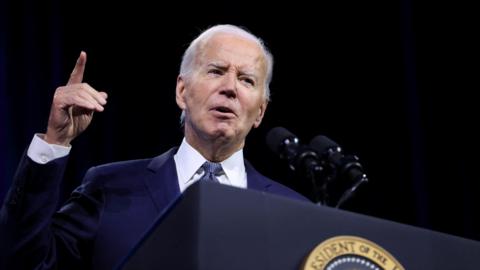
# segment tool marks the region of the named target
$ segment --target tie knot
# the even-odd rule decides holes
[[[223,172],[223,170],[220,163],[214,163],[207,161],[202,165],[204,172],[204,173],[200,180],[213,182],[217,182],[218,184],[219,180],[218,181],[217,176],[221,175]]]
[[[216,176],[221,174],[224,172],[220,163],[216,163],[208,161],[206,161],[202,166],[203,170],[205,171],[205,175],[211,174]]]

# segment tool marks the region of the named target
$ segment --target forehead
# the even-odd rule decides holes
[[[259,44],[251,39],[232,34],[216,34],[208,39],[202,47],[202,49],[198,56],[201,64],[208,64],[213,62],[227,65],[231,65],[239,69],[247,69],[252,72],[259,72],[264,74],[266,71],[266,62],[264,53]]]

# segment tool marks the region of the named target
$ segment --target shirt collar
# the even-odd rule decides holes
[[[240,187],[246,187],[246,182],[244,186],[243,181],[245,178],[245,167],[243,153],[243,149],[240,149],[225,160],[221,162],[222,167],[225,173],[227,179],[230,184],[234,186]]]
[[[179,182],[186,183],[190,181],[197,172],[198,170],[206,160],[199,152],[190,145],[188,143],[185,138],[184,138],[174,158],[178,169],[177,171]],[[240,179],[245,179],[245,169],[243,153],[243,149],[240,149],[224,161],[220,162],[225,173],[227,179],[233,186],[242,186],[246,184],[237,184]]]

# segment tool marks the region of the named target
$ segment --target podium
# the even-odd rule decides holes
[[[407,270],[447,269],[480,269],[480,242],[341,210],[295,200],[253,190],[245,190],[214,183],[198,182],[189,188],[160,216],[119,268],[123,270],[162,269],[190,269],[195,270],[246,269],[251,270],[262,269],[289,270],[302,269],[306,258],[319,243],[336,236],[353,236],[369,240],[385,250]],[[322,256],[316,255],[317,260],[325,259],[324,254],[336,255],[341,250],[333,246],[325,249]],[[386,269],[380,257],[379,269]],[[354,269],[332,267],[329,269]],[[378,269],[373,267],[356,269]],[[325,269],[318,266],[312,269]]]

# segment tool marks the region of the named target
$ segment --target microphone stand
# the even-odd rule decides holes
[[[313,198],[316,204],[325,204],[327,195],[326,190],[326,186],[324,183],[320,188],[318,184],[320,179],[324,178],[325,172],[323,165],[319,160],[317,153],[309,148],[304,147],[300,153],[292,159],[290,159],[290,169],[294,171],[307,178],[309,183],[312,185],[313,194]]]
[[[336,206],[336,208],[340,208],[343,204],[344,203],[353,196],[359,186],[364,183],[368,182],[368,179],[366,175],[364,174],[357,178],[359,178],[354,184],[353,186],[348,189],[343,193]]]
[[[326,186],[325,182],[320,188],[318,184],[319,183],[319,179],[323,178],[325,170],[322,165],[317,162],[317,156],[315,152],[311,151],[306,151],[301,154],[300,159],[306,159],[305,164],[305,175],[308,179],[312,186],[314,202],[318,204],[325,205],[327,196]]]

